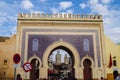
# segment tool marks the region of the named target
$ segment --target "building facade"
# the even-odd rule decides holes
[[[103,27],[102,20],[101,16],[89,16],[70,15],[72,14],[66,15],[67,14],[61,15],[47,15],[41,14],[43,15],[35,14],[30,15],[24,14],[19,14],[18,21],[18,27],[17,38],[18,38],[16,51],[19,53],[21,53],[21,57],[22,57],[20,66],[22,67],[23,64],[28,61],[29,62],[30,62],[35,59],[36,59],[39,61],[40,65],[38,66],[39,70],[38,74],[39,78],[48,78],[48,58],[52,51],[56,50],[57,49],[62,49],[68,52],[72,57],[73,67],[75,75],[73,76],[78,79],[83,79],[87,77],[85,76],[92,75],[88,77],[92,79],[97,79],[102,76],[106,78],[107,77],[104,64],[105,64],[105,60],[103,54],[105,54],[104,49],[104,41]],[[27,75],[27,78],[29,78],[33,75],[29,75],[36,72],[34,70],[33,72],[29,72]],[[22,74],[23,77],[24,75],[24,71],[20,71],[22,70],[22,68],[18,70],[18,73]],[[99,75],[95,73],[99,73],[101,75]],[[89,70],[90,72],[88,73],[87,71]]]
[[[119,73],[120,64],[111,68],[107,68],[108,63],[109,61],[109,57],[110,53],[114,55],[116,62],[119,57],[115,55],[120,54],[120,47],[111,42],[104,34],[103,23],[102,16],[98,15],[84,15],[60,14],[50,15],[40,14],[36,14],[32,13],[34,14],[19,14],[18,16],[18,20],[17,33],[16,33],[14,41],[17,42],[12,46],[16,48],[11,52],[15,53],[19,53],[21,57],[21,62],[17,65],[19,66],[17,69],[17,74],[21,74],[22,78],[24,78],[34,80],[40,78],[49,78],[49,71],[48,73],[49,65],[49,58],[52,53],[53,52],[58,49],[61,49],[65,51],[70,55],[72,64],[71,68],[72,76],[70,76],[81,80],[86,80],[90,79],[93,80],[97,80],[103,77],[106,79],[108,78],[108,80],[112,80],[114,70],[118,70]],[[23,69],[23,64],[26,62],[30,62],[32,65],[32,69],[31,71],[26,73]],[[115,46],[117,50],[116,53],[113,49],[112,46],[114,47]],[[57,59],[58,62],[61,62],[60,59]],[[14,71],[14,67],[12,67],[13,73]],[[1,52],[5,53],[5,52],[0,50]],[[11,54],[12,57],[15,54]],[[12,74],[10,78],[13,78]],[[1,43],[5,43],[7,42],[3,42]],[[12,60],[11,63],[13,64]],[[9,46],[11,45],[6,45]]]

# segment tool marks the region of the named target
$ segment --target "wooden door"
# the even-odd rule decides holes
[[[92,80],[92,70],[90,66],[91,66],[91,61],[88,59],[86,59],[86,61],[85,59],[83,63],[84,67],[83,73],[84,75],[84,80]]]

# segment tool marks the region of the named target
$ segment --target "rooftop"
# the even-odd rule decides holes
[[[0,42],[5,42],[6,39],[9,39],[9,37],[0,37]]]
[[[87,20],[98,21],[102,21],[102,16],[100,15],[84,15],[80,14],[82,15],[78,14],[41,14],[37,13],[36,15],[36,13],[28,14],[23,13],[19,13],[18,16],[18,20],[27,20],[25,19],[30,20],[34,20],[32,19],[39,20]]]

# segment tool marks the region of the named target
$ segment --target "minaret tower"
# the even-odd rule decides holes
[[[58,50],[56,56],[56,63],[59,64],[61,63],[61,57],[60,50]]]

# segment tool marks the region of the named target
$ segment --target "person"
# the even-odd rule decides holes
[[[102,76],[101,79],[102,80],[104,80]]]
[[[22,80],[21,75],[19,74],[17,74],[17,76],[16,80]]]
[[[114,79],[116,80],[120,80],[120,74]]]

